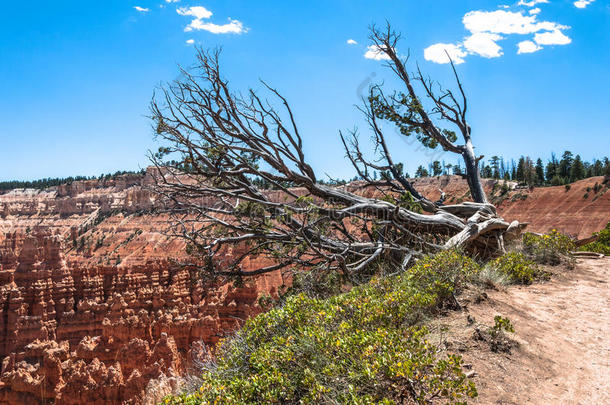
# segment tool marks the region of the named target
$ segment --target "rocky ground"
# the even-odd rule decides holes
[[[513,286],[495,291],[486,290],[482,302],[468,304],[466,310],[438,320],[436,325],[446,338],[450,350],[460,352],[474,377],[480,396],[472,403],[485,404],[537,404],[610,404],[610,298],[610,256],[603,259],[579,259],[574,269],[555,270],[550,281],[527,286]],[[508,352],[492,352],[488,343],[476,339],[475,329],[485,330],[493,321],[495,314],[510,318],[516,333],[506,333],[515,345]]]

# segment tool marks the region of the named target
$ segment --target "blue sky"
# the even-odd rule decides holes
[[[337,131],[358,126],[365,138],[367,131],[354,107],[368,82],[384,80],[387,86],[397,84],[379,60],[366,58],[368,25],[388,21],[404,35],[399,49],[405,53],[410,49],[412,62],[418,61],[425,72],[442,83],[450,82],[450,72],[442,57],[446,48],[459,63],[457,67],[470,98],[469,116],[478,152],[489,157],[495,154],[514,159],[522,154],[545,157],[569,149],[588,160],[610,154],[610,6],[606,0],[518,0],[514,2],[493,1],[423,0],[336,1],[144,0],[3,2],[0,18],[0,146],[0,180],[85,175],[136,169],[147,166],[146,150],[155,148],[147,114],[152,91],[160,82],[175,79],[178,64],[189,66],[194,60],[194,46],[210,47],[223,46],[224,71],[235,89],[245,89],[263,78],[275,86],[290,100],[305,138],[306,151],[318,172],[348,178],[354,174],[343,158]],[[431,159],[413,145],[395,138],[395,156],[404,162],[409,172]],[[455,162],[450,154],[436,157]]]

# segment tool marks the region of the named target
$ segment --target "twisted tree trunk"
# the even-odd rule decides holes
[[[464,146],[462,154],[466,168],[466,178],[471,192],[471,196],[474,202],[481,203],[487,203],[488,201],[487,197],[482,185],[479,170],[478,163],[479,159],[476,158],[470,137],[468,137]]]

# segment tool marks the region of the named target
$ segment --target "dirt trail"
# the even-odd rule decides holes
[[[476,374],[474,379],[479,391],[479,398],[473,403],[484,404],[610,404],[610,257],[602,259],[580,259],[574,269],[564,271],[553,276],[550,282],[521,287],[511,287],[503,291],[488,292],[489,299],[480,304],[470,304],[468,310],[470,315],[475,317],[477,323],[493,324],[493,316],[499,314],[510,319],[515,327],[514,339],[519,342],[519,347],[512,349],[512,354],[492,353],[488,348],[462,347],[464,359]],[[472,342],[469,328],[463,328],[466,314],[462,314],[454,326],[461,324],[462,342]]]

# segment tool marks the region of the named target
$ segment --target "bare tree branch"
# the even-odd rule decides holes
[[[362,111],[372,131],[375,159],[367,159],[360,145],[356,130],[341,136],[348,158],[367,186],[375,188],[380,198],[370,197],[319,182],[303,151],[304,141],[289,103],[276,89],[263,81],[261,93],[250,90],[243,95],[232,91],[221,75],[218,51],[197,50],[197,67],[191,70],[182,69],[181,78],[160,88],[151,103],[150,110],[157,138],[162,146],[150,157],[157,169],[154,176],[154,187],[161,199],[172,224],[171,234],[187,241],[189,251],[206,271],[215,276],[250,276],[288,268],[315,268],[336,269],[349,274],[359,272],[381,259],[402,269],[420,255],[456,246],[468,246],[477,243],[477,229],[488,238],[502,231],[503,223],[483,223],[478,229],[471,224],[494,219],[495,209],[490,204],[442,206],[429,200],[415,189],[394,160],[378,121],[378,104],[366,104]],[[437,129],[422,106],[416,106],[415,113],[405,117],[404,124],[417,129],[447,148],[461,151],[445,133]],[[373,36],[384,51],[391,56],[394,69],[410,88],[410,80],[394,50],[398,35],[382,35],[373,30]],[[440,114],[463,117],[466,111],[446,103],[445,99],[455,102],[453,94],[442,98],[432,97]],[[371,96],[390,104],[379,88],[371,89]],[[385,173],[380,181],[371,177],[374,172]]]

